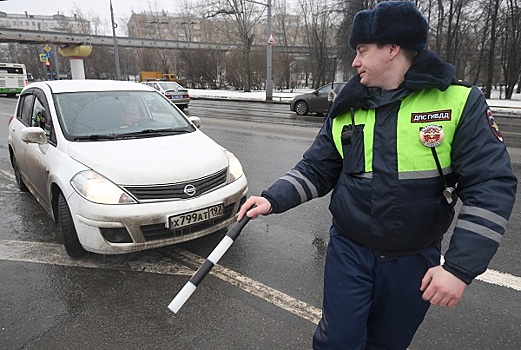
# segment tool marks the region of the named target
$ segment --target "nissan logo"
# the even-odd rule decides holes
[[[191,184],[184,186],[184,193],[190,197],[195,195],[196,193],[196,188]]]

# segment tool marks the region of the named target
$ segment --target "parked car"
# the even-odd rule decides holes
[[[80,257],[89,252],[108,254],[126,253],[169,245],[190,240],[222,230],[235,221],[237,213],[247,194],[247,180],[238,159],[199,130],[200,118],[194,117],[188,118],[161,94],[141,84],[117,81],[75,80],[34,82],[23,89],[18,99],[14,115],[9,120],[8,149],[17,184],[21,191],[30,191],[57,224],[67,253],[72,257]],[[138,114],[131,123],[123,123],[126,114]]]
[[[187,89],[186,89],[177,82],[169,81],[154,80],[150,80],[142,83],[153,88],[158,91],[164,95],[174,103],[182,110],[188,107],[190,101],[190,97]]]
[[[299,95],[295,96],[292,101],[290,106],[290,110],[295,112],[299,115],[306,115],[310,113],[315,113],[319,115],[327,114],[329,107],[328,98],[328,94],[331,89],[332,84],[328,84],[323,86],[312,92]],[[333,84],[334,91],[338,94],[345,85],[345,82],[338,82]]]

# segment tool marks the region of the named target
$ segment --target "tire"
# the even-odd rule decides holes
[[[67,253],[71,258],[79,258],[84,256],[88,253],[82,246],[79,241],[72,217],[67,203],[62,193],[60,193],[58,199],[58,228],[62,235],[64,246]]]
[[[11,161],[15,176],[17,186],[21,192],[27,192],[29,191],[27,187],[23,181],[20,171],[17,164],[16,158],[13,153]]]
[[[309,111],[309,109],[308,104],[304,101],[298,101],[295,106],[295,110],[296,114],[301,115],[307,115]]]

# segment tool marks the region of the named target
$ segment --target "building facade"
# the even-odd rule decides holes
[[[36,31],[52,31],[72,33],[91,34],[90,22],[76,15],[71,17],[60,14],[59,13],[51,16],[47,15],[37,15],[29,14],[27,11],[23,14],[10,14],[0,11],[0,28],[18,29]]]

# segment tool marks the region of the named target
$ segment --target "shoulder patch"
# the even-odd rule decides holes
[[[504,142],[504,140],[499,128],[498,124],[495,121],[495,119],[492,112],[490,108],[487,108],[486,117],[487,115],[488,122],[490,126],[492,131],[495,136],[500,142]]]

